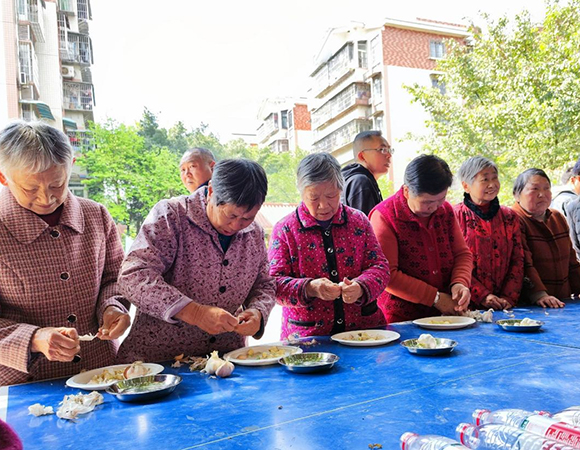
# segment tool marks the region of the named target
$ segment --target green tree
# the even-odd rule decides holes
[[[442,155],[455,170],[468,156],[481,155],[495,160],[503,174],[503,199],[510,197],[511,183],[522,170],[531,167],[539,167],[549,171],[559,170],[578,158],[580,146],[580,16],[580,0],[571,0],[565,5],[560,5],[557,0],[548,0],[546,4],[546,16],[541,24],[534,23],[526,10],[511,20],[505,17],[495,21],[486,15],[482,16],[488,25],[485,32],[476,27],[470,27],[473,38],[469,45],[447,42],[448,54],[437,66],[447,91],[443,96],[438,89],[416,85],[407,87],[415,99],[430,113],[431,119],[427,122],[429,133],[422,138],[425,151]]]
[[[161,147],[167,147],[169,143],[167,130],[159,126],[157,116],[146,107],[144,107],[143,115],[139,123],[138,130],[138,134],[144,138],[144,143],[146,148]]]
[[[93,124],[91,129],[94,140],[94,147],[85,149],[78,162],[89,173],[86,182],[89,192],[89,197],[105,205],[116,221],[127,225],[129,234],[134,235],[151,209],[159,200],[186,193],[178,174],[178,156],[167,149],[154,147],[147,150],[146,138],[140,135],[138,128],[127,126],[110,120],[102,124]]]

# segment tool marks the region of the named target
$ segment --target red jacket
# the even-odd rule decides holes
[[[521,228],[519,219],[510,208],[496,205],[497,213],[491,218],[485,220],[463,202],[454,206],[454,211],[461,230],[467,244],[473,255],[474,263],[471,289],[471,299],[476,305],[480,305],[490,293],[507,300],[515,307],[522,287],[524,267],[524,255],[521,236]]]

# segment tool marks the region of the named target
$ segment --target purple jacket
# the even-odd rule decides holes
[[[282,339],[296,332],[301,336],[326,335],[347,330],[376,328],[386,324],[382,313],[377,306],[376,299],[389,283],[390,275],[388,263],[374,234],[369,221],[363,213],[352,208],[341,205],[332,220],[331,227],[324,231],[302,202],[296,210],[275,225],[269,248],[270,274],[276,278],[277,302],[283,306]],[[306,284],[311,280],[323,277],[339,283],[345,277],[358,282],[364,291],[363,297],[353,304],[346,304],[340,299],[333,302],[307,297],[305,291]]]
[[[224,352],[245,346],[245,338],[233,332],[212,336],[197,327],[177,320],[173,317],[192,300],[200,304],[220,307],[233,314],[242,308],[253,308],[260,311],[265,323],[274,304],[275,287],[274,280],[269,276],[263,230],[256,222],[234,235],[225,255],[219,243],[218,234],[209,222],[206,212],[206,187],[199,189],[190,196],[182,196],[159,202],[150,212],[122,266],[119,281],[120,288],[137,308],[137,313],[130,333],[119,349],[118,362],[128,362],[136,360],[153,361],[166,361],[182,353],[189,355],[207,355],[213,350]]]

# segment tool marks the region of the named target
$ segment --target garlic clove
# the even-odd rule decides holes
[[[235,367],[233,363],[229,361],[224,361],[222,365],[216,370],[215,374],[220,377],[223,378],[229,377],[234,370]]]

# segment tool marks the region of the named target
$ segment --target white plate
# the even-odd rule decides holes
[[[224,355],[224,359],[228,359],[233,363],[238,365],[253,366],[262,366],[276,364],[283,357],[304,352],[301,348],[293,346],[275,345],[271,344],[269,345],[249,346],[232,351]],[[285,355],[262,359],[236,359],[241,355],[246,354],[251,348],[256,354],[269,351],[272,347],[276,347],[285,351]]]
[[[426,329],[441,330],[448,330],[464,328],[469,326],[475,323],[475,319],[469,317],[459,316],[438,316],[434,317],[431,317],[414,320],[412,323]],[[432,323],[435,322],[442,322],[443,320],[450,323]]]
[[[344,345],[353,346],[358,346],[367,347],[384,345],[400,338],[400,334],[396,332],[387,330],[355,330],[351,331],[336,334],[330,337],[332,340]],[[375,340],[365,340],[361,341],[350,339],[349,338],[358,334],[359,333],[366,333],[368,336],[380,338]]]
[[[119,365],[114,365],[91,370],[90,371],[82,372],[70,378],[66,381],[66,385],[73,388],[77,388],[87,390],[103,390],[120,380],[112,380],[106,383],[88,383],[95,376],[100,374],[106,370],[113,371],[126,368],[131,364],[121,364]],[[150,369],[149,375],[155,375],[161,373],[164,369],[163,365],[152,363],[144,363],[143,366]]]

